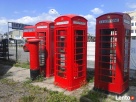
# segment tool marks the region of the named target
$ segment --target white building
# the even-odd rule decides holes
[[[136,40],[136,11],[132,11],[128,12],[125,12],[130,15],[131,19],[131,38],[134,40]]]
[[[18,39],[22,39],[23,33],[23,31],[21,30],[12,30],[14,31],[10,31],[9,38]]]

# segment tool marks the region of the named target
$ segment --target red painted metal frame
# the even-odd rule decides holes
[[[54,22],[50,21],[41,21],[43,22],[39,22],[36,24],[35,25],[36,32],[37,38],[41,39],[42,40],[40,41],[45,40],[44,43],[43,45],[42,43],[42,48],[39,50],[43,50],[45,54],[45,66],[42,66],[41,69],[44,69],[45,75],[46,77],[50,77],[54,75],[54,54],[53,56],[54,52],[54,38],[53,40],[54,36]]]
[[[36,38],[35,31],[35,26],[25,26],[23,32],[23,38],[27,40],[26,41],[23,47],[24,51],[27,52],[29,51],[29,45],[27,41],[30,39],[32,39]]]
[[[54,63],[55,71],[55,85],[57,85],[61,87],[70,91],[78,88],[84,84],[86,83],[86,73],[87,55],[87,20],[84,18],[80,16],[74,15],[64,15],[55,19],[55,29],[54,45],[55,53],[54,57],[55,61]]]
[[[35,26],[25,26],[23,32],[23,37],[26,38],[31,38],[35,37]]]
[[[116,94],[121,94],[126,90],[128,89],[129,85],[129,72],[130,54],[130,46],[131,28],[131,19],[128,14],[122,13],[109,13],[101,16],[96,19],[96,33],[95,60],[95,82],[94,87],[98,89],[105,90],[109,92],[118,93]],[[107,33],[110,32],[110,34]],[[104,52],[107,51],[106,53]]]

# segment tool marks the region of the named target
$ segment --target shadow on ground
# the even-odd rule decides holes
[[[6,74],[12,67],[16,62],[14,60],[0,59],[0,78]]]
[[[112,93],[107,92],[107,91],[95,89],[93,88],[94,89],[90,89],[88,88],[83,91],[83,93],[80,98],[80,102],[124,102],[124,101],[124,100],[116,100],[116,97],[121,96],[129,96],[131,98],[133,95],[135,99],[133,100],[127,101],[127,102],[136,102],[136,79],[132,78],[130,78],[129,83],[129,89],[124,92],[123,94],[119,95]],[[88,83],[93,83],[94,85],[94,69],[92,68],[86,68],[90,70],[87,70],[87,79]],[[125,99],[125,102],[126,102],[126,101]]]
[[[102,102],[103,102],[102,99],[103,100],[108,97],[101,92],[95,91],[91,88],[87,87],[89,88],[86,88],[85,91],[84,89],[80,98],[80,102],[100,102],[99,100],[101,100],[101,101]],[[87,68],[87,80],[88,84],[87,82],[88,85],[92,83],[93,85],[94,83],[94,68]]]

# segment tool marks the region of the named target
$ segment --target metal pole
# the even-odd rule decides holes
[[[15,40],[16,42],[16,63],[18,60],[18,55],[17,57],[18,53],[18,52],[17,48],[18,50],[17,45],[17,40]]]
[[[8,32],[7,36],[8,42],[7,41],[8,53],[8,61],[9,59],[9,21],[8,24]]]

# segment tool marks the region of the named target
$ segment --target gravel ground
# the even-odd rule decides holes
[[[8,83],[7,83],[0,81],[0,102],[19,102],[20,98],[23,96],[27,96],[28,94],[27,89],[24,87],[23,86],[21,83],[15,83],[11,81]]]
[[[24,86],[24,83],[18,82],[13,81],[12,79],[8,80],[3,79],[3,77],[1,77],[1,76],[5,75],[10,69],[11,68],[10,66],[6,66],[6,67],[0,64],[0,96],[0,102],[32,102],[32,100],[37,99],[39,100],[37,101],[36,100],[33,102],[44,102],[44,101],[46,102],[48,101],[45,101],[45,97],[47,94],[46,90],[41,90],[36,93],[37,97],[36,95],[35,97],[35,92],[36,92],[38,91],[34,91],[36,90],[34,89],[36,88],[32,89],[29,87]],[[135,96],[136,99],[136,80],[131,80],[130,83],[131,81],[130,86],[131,84],[129,92],[126,93],[126,95],[133,96]],[[22,54],[20,58],[21,58],[21,62],[27,61],[28,57],[29,57],[27,52],[26,54],[25,52],[25,56],[24,54],[21,49],[19,52],[21,54]],[[87,67],[88,69],[93,70],[94,68],[94,61],[87,61]],[[19,73],[18,71],[18,75],[22,75],[23,76],[25,72],[23,73]],[[26,99],[25,100],[27,99],[27,101],[22,101],[22,100]],[[11,73],[6,74],[8,75],[13,74]],[[39,101],[40,100],[39,98],[43,99],[41,100],[43,101]],[[129,101],[125,101],[126,102],[131,102]],[[54,101],[50,101],[48,102],[52,102]],[[121,102],[125,102],[123,101],[121,101]],[[59,101],[62,102],[64,101]],[[81,101],[84,102],[86,101]],[[113,100],[111,101],[113,102]],[[106,100],[105,102],[107,102]],[[109,102],[111,102],[110,100]],[[135,102],[134,100],[133,102]],[[14,53],[14,50],[13,51]],[[10,57],[11,59],[11,56]]]

